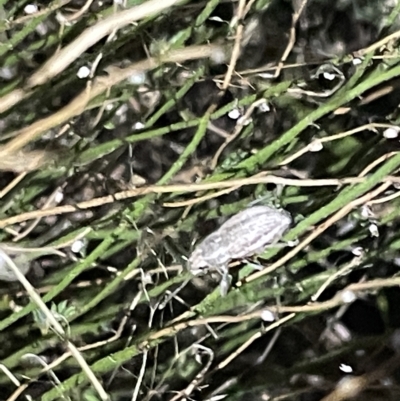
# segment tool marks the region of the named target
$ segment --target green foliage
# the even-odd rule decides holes
[[[0,210],[3,241],[11,242],[18,235],[31,247],[58,246],[65,254],[38,253],[27,276],[89,366],[95,380],[76,357],[70,355],[44,315],[17,282],[0,283],[0,330],[3,343],[0,359],[11,375],[0,374],[0,387],[8,399],[17,388],[15,378],[27,378],[23,396],[48,401],[61,398],[93,401],[103,399],[95,381],[113,400],[188,399],[300,399],[300,392],[314,399],[331,396],[346,375],[341,364],[352,366],[354,376],[367,375],[356,396],[367,399],[397,399],[397,379],[386,366],[398,366],[387,355],[397,355],[397,338],[390,332],[399,327],[398,254],[400,247],[398,180],[400,161],[398,143],[400,58],[398,52],[399,6],[391,2],[309,0],[298,19],[293,45],[289,41],[293,16],[301,2],[260,0],[255,2],[179,1],[165,9],[152,9],[116,28],[112,26],[86,48],[82,47],[108,19],[121,12],[115,24],[134,6],[159,7],[167,1],[93,1],[87,11],[82,1],[35,2],[39,12],[31,15],[26,12],[27,1],[0,1],[0,104],[2,188]],[[271,247],[250,260],[234,260],[231,265],[232,288],[221,298],[217,271],[193,278],[185,268],[194,244],[219,227],[224,220],[256,201],[281,207],[292,213],[293,225],[282,240],[292,242],[292,247]],[[44,152],[49,160],[26,170],[21,168],[32,151]],[[49,368],[23,365],[25,354],[36,354]],[[229,64],[236,64],[226,90],[222,91]],[[252,4],[247,15],[236,16],[240,6]],[[378,389],[373,380],[375,374],[389,385]],[[8,153],[9,146],[28,137],[18,150]],[[236,39],[241,41],[237,61],[232,55]],[[230,112],[241,111],[237,121]],[[32,84],[39,73],[41,84]],[[74,44],[66,56],[62,51]],[[62,199],[53,196],[59,189]]]
[[[58,304],[52,303],[50,310],[57,321],[58,321],[63,325],[65,325],[67,328],[69,319],[76,314],[76,308],[73,306],[68,306],[68,301],[64,300]],[[44,313],[39,309],[33,311],[32,315],[35,322],[39,328],[42,334],[44,335],[48,334],[49,328],[50,330],[51,325]]]

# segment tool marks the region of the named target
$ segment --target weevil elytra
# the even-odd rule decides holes
[[[218,229],[206,237],[194,250],[189,259],[189,269],[195,275],[207,272],[210,269],[215,268],[222,276],[222,280],[228,280],[228,264],[231,260],[244,258],[261,253],[268,245],[277,243],[291,224],[292,220],[290,215],[287,211],[280,209],[276,209],[268,206],[260,205],[248,208],[232,216]],[[226,288],[226,281],[221,283]]]

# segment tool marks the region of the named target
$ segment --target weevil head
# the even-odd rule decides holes
[[[279,241],[286,231],[292,226],[293,222],[292,215],[291,217],[290,213],[282,209],[281,211],[280,209],[281,216],[279,226],[277,230],[276,231],[276,236],[275,241]]]
[[[188,258],[190,272],[194,275],[198,275],[202,273],[210,267],[203,254],[203,248],[199,247],[197,247],[192,253],[189,259]]]
[[[286,226],[286,228],[288,228],[292,225],[293,221],[293,219],[290,213],[285,210],[282,209],[281,211],[282,213],[282,221]]]

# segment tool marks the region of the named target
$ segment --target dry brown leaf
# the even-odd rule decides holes
[[[50,162],[54,159],[52,152],[42,150],[26,151],[21,150],[16,153],[3,152],[0,147],[0,170],[7,171],[12,171],[18,173],[27,172],[36,170],[40,168],[45,164]]]

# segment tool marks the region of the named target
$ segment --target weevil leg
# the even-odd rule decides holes
[[[283,242],[278,242],[265,245],[264,247],[259,249],[254,252],[255,255],[260,255],[265,251],[268,249],[274,248],[278,248],[293,247],[299,244],[299,240],[295,240],[297,241]]]
[[[264,205],[272,203],[273,197],[269,194],[267,194],[250,202],[247,207],[252,207],[256,205],[260,204]]]
[[[226,296],[230,288],[232,280],[232,276],[227,272],[223,275],[222,275],[219,287],[220,287],[220,292],[222,297]]]
[[[190,282],[190,279],[187,279],[177,288],[172,292],[171,292],[168,294],[166,294],[164,300],[159,304],[158,309],[162,310],[163,309],[164,309],[169,302],[174,298],[175,298],[180,291]]]
[[[292,247],[297,245],[299,241],[293,241],[293,243],[281,243],[277,242],[277,243],[268,244],[265,246],[259,249],[254,252],[255,257],[252,258],[257,260],[257,256],[261,255],[264,252],[268,249],[273,248],[284,248],[289,246]],[[251,260],[243,258],[241,262],[246,263],[253,268],[258,271],[262,270],[264,267],[263,265],[257,262],[257,263]]]
[[[276,188],[272,192],[268,192],[264,195],[261,196],[249,203],[249,207],[259,204],[271,206],[278,209],[281,207],[281,197],[284,187],[282,184],[277,184]]]
[[[225,265],[218,265],[220,266],[216,266],[215,268],[220,275],[223,276],[227,275],[228,273],[228,267]]]
[[[289,246],[291,246],[287,244],[289,243],[282,242],[278,242],[274,243],[268,244],[263,248],[262,248],[261,252],[256,252],[258,253],[262,253],[264,250],[272,248],[284,248]]]
[[[228,267],[225,265],[219,265],[221,266],[216,266],[216,269],[221,276],[220,287],[220,292],[222,296],[226,296],[229,290],[231,284],[232,278],[230,274],[229,276]]]
[[[259,263],[253,261],[248,259],[242,259],[241,262],[246,264],[250,266],[255,270],[259,271],[263,269],[265,267]],[[254,259],[256,259],[255,257]]]

